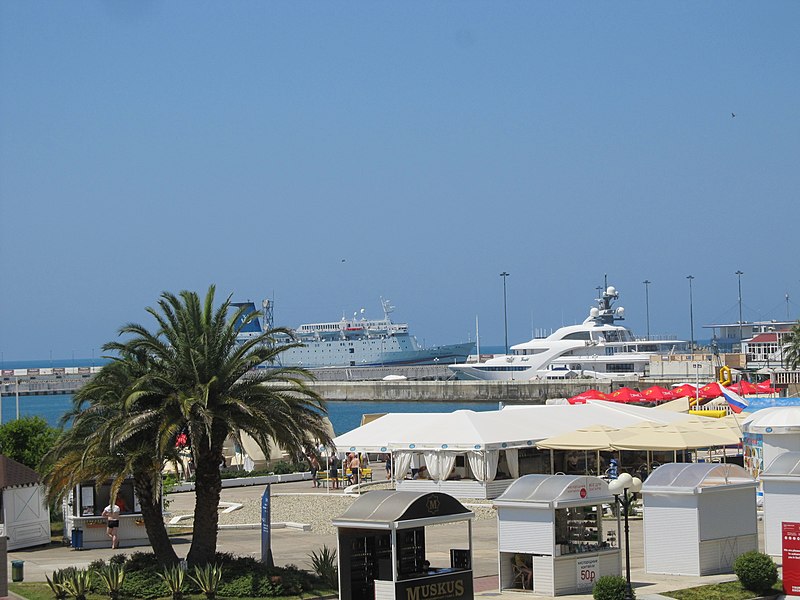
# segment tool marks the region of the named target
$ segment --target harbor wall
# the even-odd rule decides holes
[[[460,402],[492,402],[508,404],[543,404],[547,399],[558,398],[568,398],[591,388],[607,393],[624,386],[637,386],[639,382],[638,377],[630,380],[616,380],[612,383],[585,379],[553,382],[481,381],[368,381],[349,382],[317,381],[308,385],[328,401],[373,401]]]

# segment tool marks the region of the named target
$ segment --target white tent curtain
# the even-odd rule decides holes
[[[494,480],[496,475],[499,458],[499,450],[492,450],[490,451],[471,451],[466,454],[468,458],[471,470],[476,480],[488,482]]]
[[[409,469],[413,458],[413,453],[405,451],[395,451],[393,455],[393,461],[392,465],[393,469],[393,477],[395,481],[402,481]]]
[[[432,480],[446,480],[451,473],[455,465],[456,453],[451,451],[426,451],[423,454],[428,471]]]
[[[512,449],[510,448],[505,450],[506,460],[509,470],[509,474],[511,478],[516,479],[520,477],[519,464],[519,460],[518,456],[519,452],[516,448]]]

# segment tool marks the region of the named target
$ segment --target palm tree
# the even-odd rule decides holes
[[[783,350],[787,368],[792,369],[796,369],[800,363],[800,320],[795,323],[789,333],[784,339],[784,346]]]
[[[119,332],[132,337],[124,342],[107,345],[108,349],[124,354],[146,353],[151,367],[137,383],[135,392],[129,396],[125,406],[137,415],[130,422],[128,436],[141,431],[156,432],[155,442],[161,453],[172,443],[179,432],[188,430],[195,467],[195,507],[192,544],[187,559],[190,564],[202,565],[213,562],[216,548],[219,500],[222,480],[219,466],[223,463],[223,444],[229,435],[239,438],[241,431],[249,434],[269,456],[271,440],[290,452],[301,452],[317,441],[326,444],[331,441],[324,422],[326,411],[323,399],[306,385],[310,375],[302,369],[273,368],[252,370],[263,362],[274,364],[281,351],[298,344],[279,345],[273,344],[276,334],[290,334],[285,328],[272,329],[242,343],[236,342],[239,330],[258,316],[242,307],[232,313],[230,297],[218,307],[214,307],[215,286],[210,286],[203,303],[195,292],[183,291],[177,296],[163,292],[157,308],[146,309],[156,320],[159,328],[154,333],[139,324],[127,324]]]
[[[162,490],[162,471],[165,461],[174,455],[174,448],[161,451],[155,446],[155,430],[139,429],[132,433],[130,421],[136,417],[125,403],[136,390],[136,385],[148,370],[147,356],[142,353],[134,354],[122,353],[103,368],[89,383],[76,393],[72,410],[64,416],[62,424],[72,421],[72,427],[64,431],[44,461],[47,468],[46,481],[50,503],[57,503],[79,483],[87,480],[112,481],[110,495],[112,501],[126,476],[133,476],[134,490],[138,499],[149,541],[159,562],[165,565],[176,564],[178,560],[165,527],[161,502]]]

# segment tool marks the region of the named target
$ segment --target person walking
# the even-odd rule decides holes
[[[319,462],[317,458],[314,454],[309,454],[308,459],[310,464],[312,479],[312,486],[315,488],[320,487],[320,483],[317,478],[318,473],[320,468]]]
[[[338,471],[339,461],[335,454],[330,457],[328,478],[329,480],[329,485],[333,489],[339,489],[339,476]]]

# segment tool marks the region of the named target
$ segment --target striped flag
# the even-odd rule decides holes
[[[747,400],[732,390],[721,385],[720,384],[719,388],[723,396],[728,403],[731,409],[735,413],[740,413],[750,405]]]

